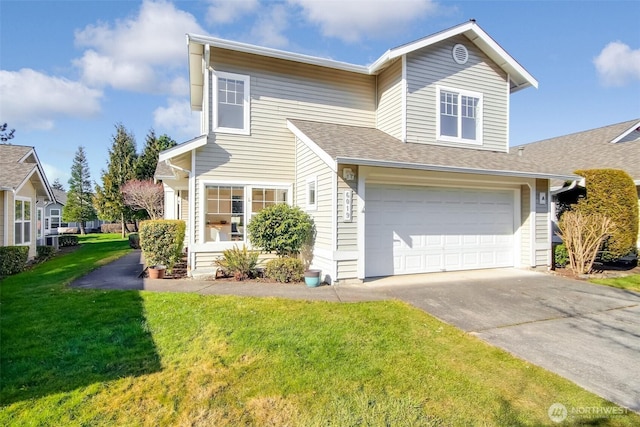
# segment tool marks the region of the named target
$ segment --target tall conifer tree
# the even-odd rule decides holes
[[[84,236],[86,222],[91,220],[96,219],[96,213],[92,203],[92,192],[90,172],[84,147],[80,146],[76,152],[71,169],[71,177],[68,182],[70,188],[67,194],[67,201],[63,209],[63,213],[62,217],[65,222],[75,222],[79,223],[80,232]]]
[[[157,138],[153,129],[151,129],[147,135],[145,141],[145,145],[141,154],[136,163],[136,178],[142,181],[152,179],[154,175],[158,161],[159,153],[178,144],[177,142],[165,134],[164,134]]]

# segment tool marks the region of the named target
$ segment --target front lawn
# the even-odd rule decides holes
[[[74,290],[66,286],[71,280],[128,251],[126,240],[92,240],[85,237],[81,248],[0,282],[0,336],[1,342],[0,425],[189,425],[218,426],[253,425],[334,426],[367,425],[553,425],[546,411],[556,401],[570,408],[611,408],[612,404],[549,372],[515,358],[402,302],[391,301],[350,304],[294,301],[272,298],[251,298],[128,291]],[[622,415],[572,419],[592,425],[639,425],[640,417],[628,412]]]
[[[593,283],[634,291],[640,292],[640,273],[635,275],[606,279],[595,279],[589,281]]]

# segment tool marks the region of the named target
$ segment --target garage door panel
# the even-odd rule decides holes
[[[513,266],[514,197],[512,191],[466,190],[431,187],[372,186],[366,188],[366,223],[365,236],[366,242],[365,275],[372,276],[469,269]]]

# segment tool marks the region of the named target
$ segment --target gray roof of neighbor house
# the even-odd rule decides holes
[[[63,190],[55,189],[57,188],[52,188],[52,190],[56,202],[62,205],[65,205],[67,201],[67,192]]]
[[[572,173],[577,170],[586,169],[612,168],[625,170],[634,180],[636,184],[640,184],[640,118],[594,129],[531,143],[512,148],[512,153],[517,153],[518,148],[522,148],[522,158],[537,163],[543,163],[563,173]]]
[[[508,153],[424,144],[405,143],[375,128],[359,127],[290,119],[289,126],[293,133],[304,141],[314,143],[335,162],[340,163],[428,170],[499,175],[564,179],[575,179],[574,175],[560,173],[552,167],[532,163]]]
[[[31,179],[32,183],[39,195],[45,195],[50,198],[53,196],[41,166],[37,158],[34,147],[17,145],[0,144],[0,190],[4,190],[17,191],[27,179]],[[33,179],[35,173],[39,179]]]

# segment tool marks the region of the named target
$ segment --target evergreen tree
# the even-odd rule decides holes
[[[62,217],[65,222],[75,222],[79,223],[80,231],[84,236],[86,222],[91,220],[96,219],[96,213],[92,203],[91,180],[89,166],[83,146],[80,146],[76,152],[71,169],[71,177],[68,182],[70,190],[67,194],[67,201],[63,209],[63,213]],[[62,187],[58,180],[57,185]]]
[[[52,184],[51,187],[54,189],[67,192],[66,191],[63,185],[60,181],[59,178],[56,178]]]
[[[158,138],[152,128],[146,136],[145,145],[141,154],[136,163],[136,178],[142,181],[152,179],[154,175],[158,161],[159,153],[176,145],[177,145],[177,142],[165,134],[162,135]]]
[[[112,145],[109,151],[109,158],[107,170],[102,170],[102,186],[96,185],[96,194],[94,198],[94,205],[99,213],[100,218],[111,221],[120,221],[122,226],[122,237],[126,236],[126,220],[132,218],[132,211],[124,205],[123,195],[120,189],[128,180],[135,178],[135,164],[137,159],[135,138],[121,123],[116,126],[116,133],[113,137],[112,141]]]

